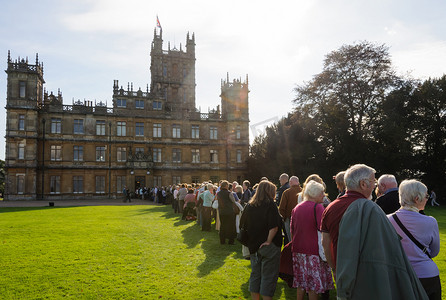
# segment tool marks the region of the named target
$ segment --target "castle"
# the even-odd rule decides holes
[[[12,60],[8,50],[7,69],[5,184],[5,200],[112,198],[120,197],[125,185],[132,191],[140,187],[166,186],[183,182],[201,182],[207,180],[217,182],[222,179],[242,181],[245,177],[249,147],[248,78],[229,81],[229,76],[221,82],[221,105],[204,113],[198,110],[195,105],[195,36],[187,34],[185,50],[176,48],[163,50],[162,30],[155,29],[151,50],[151,77],[150,88],[134,90],[130,83],[125,90],[116,79],[113,84],[113,107],[108,107],[103,102],[73,101],[72,105],[63,104],[62,92],[48,93],[44,88],[43,65],[36,54],[35,65],[26,59]]]

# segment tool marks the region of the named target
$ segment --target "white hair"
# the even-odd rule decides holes
[[[318,196],[322,193],[324,193],[325,189],[323,185],[313,180],[311,180],[306,184],[304,192],[304,199],[310,198],[314,198]]]
[[[414,179],[410,179],[412,180],[405,180],[400,184],[399,191],[399,201],[401,206],[414,206],[415,204],[415,200],[417,196],[420,201],[426,197],[427,191],[427,187],[421,182]]]
[[[397,185],[397,181],[394,175],[389,174],[385,174],[381,176],[380,176],[378,180],[378,184],[383,184],[381,183],[387,184],[392,183]]]
[[[356,164],[352,166],[345,172],[344,179],[345,183],[348,190],[358,190],[360,187],[360,181],[363,180],[367,180],[369,179],[371,175],[376,173],[376,170],[364,164]]]
[[[290,184],[294,183],[298,185],[299,183],[299,178],[296,176],[291,176],[289,180]]]
[[[284,173],[280,175],[279,179],[286,179],[288,182],[289,176],[289,175],[285,173]]]
[[[214,188],[214,185],[210,183],[209,183],[206,185],[208,191],[209,190]]]

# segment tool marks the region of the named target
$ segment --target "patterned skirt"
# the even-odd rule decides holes
[[[328,264],[320,259],[319,255],[311,255],[292,252],[293,268],[294,277],[293,282],[293,288],[300,288],[308,292],[313,291],[318,294],[322,293],[327,290],[334,289],[333,281],[330,268]]]

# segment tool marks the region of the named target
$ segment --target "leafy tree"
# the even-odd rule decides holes
[[[392,68],[388,48],[384,45],[376,45],[369,42],[362,42],[354,45],[346,45],[326,55],[322,72],[314,76],[312,80],[295,88],[296,96],[295,100],[296,110],[303,114],[307,114],[315,123],[315,133],[323,148],[326,149],[326,158],[337,161],[343,165],[354,163],[359,161],[372,163],[373,159],[373,149],[377,146],[375,138],[375,121],[380,115],[379,106],[393,89],[398,86],[399,80]]]
[[[446,74],[437,79],[429,79],[422,83],[414,92],[408,107],[411,113],[411,120],[412,124],[411,139],[413,146],[415,166],[423,175],[420,177],[432,188],[441,189],[444,196],[446,190],[443,185],[446,180]]]

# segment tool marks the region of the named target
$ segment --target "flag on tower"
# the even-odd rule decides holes
[[[157,17],[157,21],[156,19],[157,25],[156,26],[160,28],[161,28],[161,26],[158,16]]]

